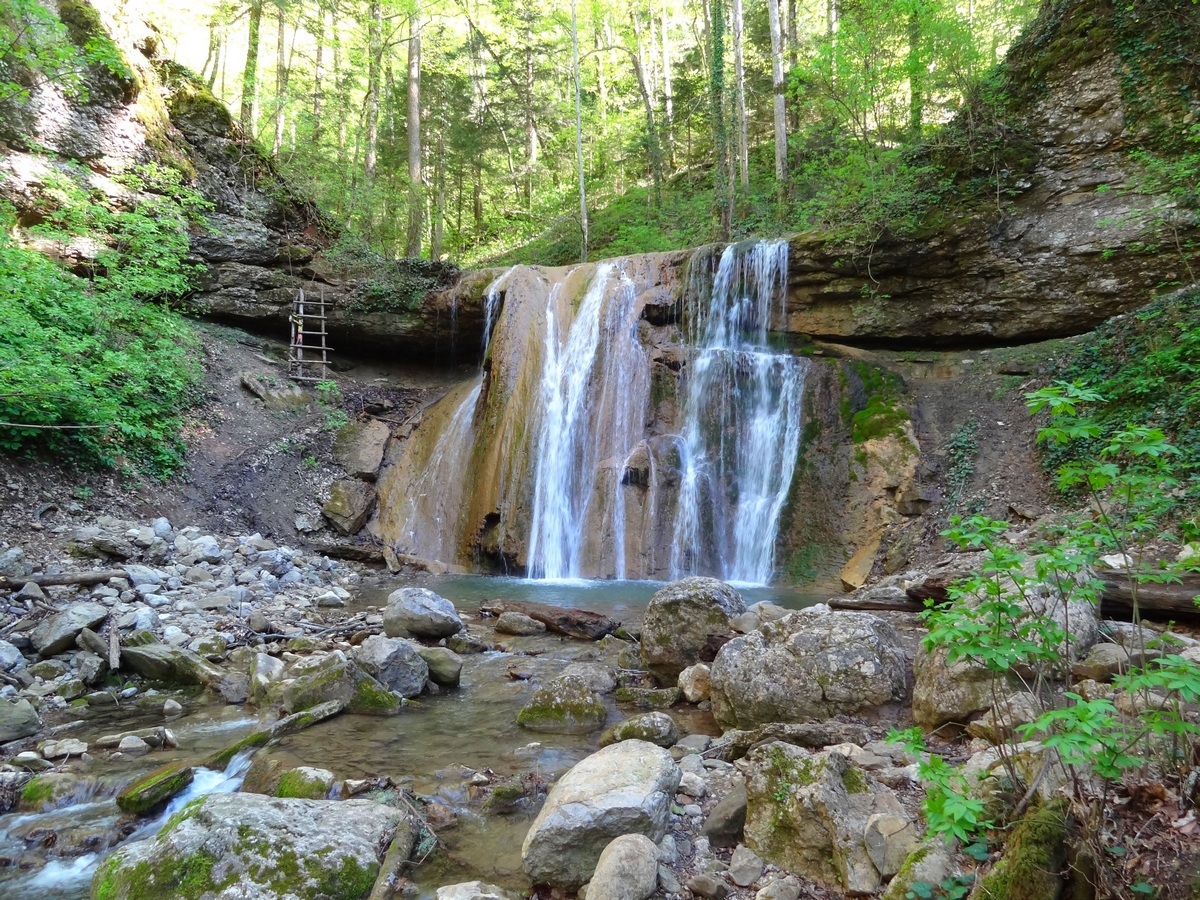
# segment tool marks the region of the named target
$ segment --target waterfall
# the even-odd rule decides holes
[[[547,303],[540,392],[541,419],[536,446],[533,514],[529,542],[529,568],[532,575],[552,579],[580,577],[584,570],[583,547],[588,527],[609,527],[615,560],[612,575],[621,579],[626,575],[624,553],[624,513],[620,488],[625,462],[642,436],[649,397],[649,358],[637,339],[638,312],[634,287],[618,263],[600,263],[569,326],[564,320],[567,315],[558,285],[551,291]],[[611,492],[607,506],[614,511],[606,523],[596,522],[600,471],[609,471]]]
[[[684,424],[678,445],[681,459],[680,495],[674,526],[670,572],[673,579],[705,569],[727,581],[761,584],[770,580],[774,565],[774,547],[780,516],[792,479],[801,433],[801,404],[805,366],[801,360],[766,346],[774,298],[782,304],[786,293],[788,244],[783,241],[728,246],[722,253],[710,291],[705,292],[700,273],[694,270],[689,288],[688,331],[694,354],[684,389]]]

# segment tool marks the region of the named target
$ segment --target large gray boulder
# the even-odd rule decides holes
[[[113,900],[147,897],[201,896],[215,900],[266,900],[284,897],[366,897],[377,876],[383,856],[399,830],[413,827],[402,811],[366,800],[331,801],[274,798],[253,794],[211,794],[173,818],[154,838],[123,845],[100,865],[92,882],[92,896]]]
[[[878,617],[864,612],[802,611],[792,614],[724,645],[711,666],[711,698],[714,717],[723,728],[750,728],[773,722],[799,722],[853,712],[904,699],[907,689],[905,656],[893,627]]]
[[[91,602],[74,603],[65,610],[38,624],[30,634],[31,643],[43,658],[54,656],[73,647],[78,636],[84,628],[95,629],[108,615],[108,609],[99,603]]]
[[[354,650],[354,657],[360,666],[387,688],[407,698],[416,696],[422,692],[429,677],[429,667],[413,643],[405,640],[376,635],[372,635]]]
[[[658,851],[656,844],[647,837],[640,834],[627,834],[614,839],[602,852],[587,890],[587,900],[645,900],[653,894],[657,887]]]
[[[389,715],[400,711],[405,702],[396,694],[391,692],[339,649],[311,662],[300,671],[295,679],[283,688],[281,694],[281,706],[285,712],[296,713],[330,701],[344,702],[347,712],[369,715]]]
[[[745,612],[745,602],[735,589],[713,578],[689,577],[665,586],[654,595],[647,606],[642,626],[641,647],[644,665],[656,675],[673,685],[683,670],[696,663],[712,661],[717,651],[732,633],[732,620]]]
[[[856,895],[871,894],[882,888],[885,877],[891,877],[917,841],[917,829],[895,794],[849,761],[847,753],[858,749],[849,744],[814,753],[781,741],[755,747],[746,760],[747,807],[744,842],[759,855],[790,871]]]
[[[22,738],[36,733],[41,726],[40,719],[36,710],[27,699],[0,699],[0,744]]]
[[[626,834],[643,834],[656,844],[666,832],[671,803],[682,773],[666,750],[645,742],[633,740],[613,744],[584,759],[570,770],[553,787],[542,810],[528,832],[522,848],[525,871],[533,881],[574,890],[589,880],[603,851],[613,839]]]
[[[929,651],[922,646],[917,652],[914,662],[913,719],[923,729],[932,730],[949,723],[965,724],[974,716],[991,708],[997,696],[1006,696],[1019,688],[1017,680],[966,658],[961,658],[952,663],[948,662],[946,649],[940,647]]]
[[[594,691],[582,677],[575,675],[563,675],[538,688],[518,714],[517,721],[521,726],[537,732],[560,734],[583,734],[603,729],[607,716],[607,710],[600,695]]]
[[[402,588],[390,594],[384,614],[384,632],[391,637],[403,637],[408,635],[435,640],[457,634],[464,626],[452,603],[429,590],[421,588]]]

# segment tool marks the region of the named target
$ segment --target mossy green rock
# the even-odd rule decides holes
[[[389,715],[400,711],[404,702],[400,697],[389,691],[340,651],[334,651],[304,670],[282,693],[282,708],[288,712],[299,712],[330,701],[344,701],[347,712],[370,715]]]
[[[673,746],[679,740],[679,730],[673,719],[664,712],[654,711],[634,716],[618,723],[604,732],[600,739],[600,746],[604,747],[617,742],[634,739],[645,741],[666,748]]]
[[[607,716],[607,711],[599,694],[591,690],[581,678],[574,676],[566,676],[554,680],[538,689],[518,714],[518,724],[533,731],[562,734],[582,734],[602,729]]]
[[[631,686],[619,688],[616,693],[616,699],[621,705],[631,706],[641,709],[655,710],[668,708],[678,703],[682,696],[681,691],[676,687],[669,687],[660,689],[636,687]]]
[[[164,802],[180,793],[194,780],[194,768],[175,761],[165,765],[136,780],[117,795],[116,802],[121,811],[138,815],[147,815]]]
[[[327,770],[308,767],[299,767],[285,772],[280,777],[274,792],[275,796],[283,798],[320,799],[327,797],[335,779],[333,773]]]
[[[400,829],[411,828],[408,818],[400,811],[366,800],[336,801],[285,799],[245,794],[215,794],[187,805],[152,839],[125,845],[104,861],[93,878],[91,900],[140,900],[154,898],[238,898],[244,900],[323,897],[329,900],[362,900],[369,895],[379,870],[382,855]]]
[[[1001,859],[993,870],[980,883],[977,896],[985,900],[1055,900],[1060,896],[1064,883],[1064,867],[1066,863],[1066,841],[1067,835],[1066,800],[1059,799],[1029,811],[1012,831]]]

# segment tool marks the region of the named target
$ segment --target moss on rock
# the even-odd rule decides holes
[[[517,718],[518,724],[533,731],[566,734],[581,734],[599,730],[603,726],[608,713],[600,697],[578,678],[568,676],[557,679],[538,689],[530,700],[520,711]]]
[[[147,815],[162,803],[181,792],[194,780],[194,769],[179,762],[166,764],[136,780],[117,795],[116,804],[122,811],[138,815]]]
[[[1067,804],[1065,799],[1059,799],[1027,812],[1012,832],[1001,859],[992,871],[980,883],[978,895],[983,900],[1053,900],[1060,895],[1064,883],[1063,869],[1066,858],[1067,820]]]

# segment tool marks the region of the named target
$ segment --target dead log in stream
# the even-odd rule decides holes
[[[615,631],[619,624],[598,613],[570,608],[561,608],[529,601],[497,599],[485,601],[481,606],[481,612],[497,616],[505,612],[514,612],[523,614],[544,624],[549,631],[580,640],[596,641]]]
[[[1136,586],[1137,604],[1141,615],[1157,618],[1186,617],[1190,619],[1200,618],[1200,607],[1196,604],[1200,595],[1200,574],[1189,574],[1178,583],[1152,583],[1141,580]],[[1106,571],[1098,574],[1103,584],[1101,596],[1101,611],[1104,616],[1132,614],[1134,586],[1128,573],[1120,571]]]

